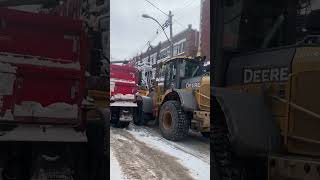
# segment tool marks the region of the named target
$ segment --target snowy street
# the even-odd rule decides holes
[[[179,142],[172,142],[163,138],[157,127],[143,126],[136,126],[131,124],[127,129],[110,128],[110,171],[112,180],[125,180],[129,179],[144,180],[159,180],[163,179],[174,180],[178,180],[182,179],[187,180],[210,180],[210,145],[209,140],[196,133],[190,132],[187,138]]]

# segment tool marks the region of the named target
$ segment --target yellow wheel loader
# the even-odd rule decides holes
[[[139,105],[138,110],[139,111],[136,124],[144,124],[153,119],[159,123],[159,127],[164,138],[174,141],[180,140],[187,136],[190,128],[199,132],[200,132],[205,136],[209,136],[210,126],[210,75],[204,64],[204,59],[200,58],[180,57],[174,57],[158,64],[156,76],[157,81],[148,96],[138,96],[137,99]]]
[[[217,180],[227,179],[240,180],[320,180],[320,106],[319,95],[320,87],[318,81],[320,77],[320,10],[319,1],[315,0],[238,0],[214,0],[213,5],[213,50],[214,70],[210,71],[214,74],[211,92],[212,100],[212,115],[211,153],[213,169],[212,177]]]

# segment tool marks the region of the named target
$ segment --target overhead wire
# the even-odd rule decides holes
[[[139,47],[137,53],[132,56],[136,56],[134,55],[141,53],[145,48],[160,36],[163,32],[164,31],[161,31],[159,32],[160,29],[158,27],[157,32],[159,33],[156,33],[151,39],[150,37],[150,41],[149,39],[143,46],[142,45],[140,49]]]
[[[155,37],[150,39],[152,40],[147,41],[147,43],[143,45],[143,47],[139,49],[138,53],[142,52],[144,49],[144,48],[148,46],[148,44],[150,44],[156,39],[164,32],[162,31],[160,31],[160,34],[159,31],[163,29],[159,28],[158,27],[156,35],[154,36]],[[163,14],[167,16],[169,16],[168,14],[161,9],[156,5],[150,1],[148,0],[144,0],[147,2],[152,6],[162,13]],[[179,8],[177,12],[182,10],[188,7],[196,1],[193,0],[186,0],[185,3],[190,2],[182,8]],[[171,19],[177,24],[184,28],[185,26],[176,19],[174,18]],[[180,13],[175,13],[178,14]]]
[[[181,11],[188,7],[196,1],[194,0],[190,0],[188,4],[187,4],[183,7],[176,10],[175,11],[175,15],[179,14],[180,12],[181,14]],[[187,2],[187,1],[186,0],[186,2]]]
[[[197,1],[193,0],[190,0],[189,3],[187,3],[188,1],[189,0],[185,1],[187,4],[185,6],[174,11],[175,15],[176,16],[178,16],[183,12],[181,11],[185,9],[194,3],[195,2]],[[182,27],[186,28],[185,27],[187,26],[185,26],[177,20],[181,19],[181,16],[180,18],[176,18],[172,20],[175,22]]]
[[[153,3],[148,0],[144,0],[154,7],[164,14],[164,15],[168,16],[170,16],[166,13]]]

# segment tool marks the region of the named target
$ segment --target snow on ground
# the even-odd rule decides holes
[[[209,142],[205,143],[198,142],[193,144],[191,140],[187,140],[184,142],[172,142],[165,139],[155,130],[151,128],[145,127],[139,127],[132,125],[129,131],[134,137],[143,142],[154,148],[162,151],[172,156],[176,157],[181,164],[189,170],[194,179],[209,180],[210,178],[210,147]]]
[[[110,179],[113,180],[126,180],[126,179],[123,175],[122,170],[121,172],[121,168],[118,161],[114,155],[112,149],[110,149]]]

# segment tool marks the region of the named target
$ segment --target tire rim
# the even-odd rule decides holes
[[[170,129],[172,125],[172,117],[170,112],[168,111],[167,110],[164,114],[163,121],[163,127],[166,129]]]

